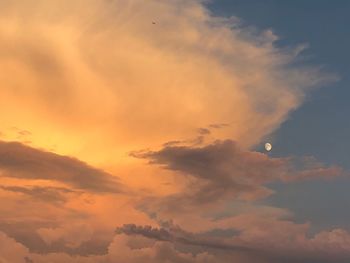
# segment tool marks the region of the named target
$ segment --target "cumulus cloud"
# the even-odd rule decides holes
[[[299,49],[281,50],[273,44],[279,38],[270,31],[260,32],[241,26],[238,18],[214,17],[201,0],[114,0],[110,1],[90,0],[2,0],[0,4],[0,54],[1,108],[0,175],[3,182],[0,191],[0,231],[0,262],[107,263],[111,262],[144,263],[173,262],[180,263],[219,263],[224,262],[255,263],[288,262],[269,258],[265,259],[235,248],[246,247],[259,248],[259,244],[266,244],[286,255],[290,255],[283,245],[287,244],[303,251],[302,246],[294,246],[300,238],[304,240],[306,226],[286,221],[286,212],[276,208],[258,207],[260,215],[237,209],[218,218],[216,213],[234,198],[250,202],[272,194],[265,184],[275,180],[290,181],[323,176],[337,176],[340,170],[313,163],[301,171],[294,170],[288,158],[269,158],[265,155],[247,150],[265,136],[274,130],[299,106],[310,89],[337,79],[324,71],[294,63]],[[302,245],[311,244],[318,251],[330,248],[331,240],[337,240],[336,247],[348,236],[339,230],[329,233],[321,233]],[[200,236],[189,230],[189,225],[209,231],[214,228],[238,230],[240,234],[232,241]],[[178,229],[154,228],[168,211],[173,213],[174,221],[184,223]],[[153,165],[145,165],[126,154],[135,149],[154,148],[168,141],[159,151],[145,151],[134,156],[149,160]],[[124,187],[114,174],[119,175],[128,186],[138,186],[137,196],[113,195],[125,191]],[[180,180],[163,187],[159,175],[171,180],[174,172]],[[113,238],[115,225],[136,224],[118,228],[119,233]],[[221,140],[212,143],[205,141],[211,136]],[[218,247],[234,247],[234,251]],[[154,225],[150,229],[141,225]],[[151,209],[145,214],[147,204]],[[281,228],[289,230],[281,234]]]
[[[71,219],[72,223],[70,225],[65,221],[69,219],[67,216],[64,221],[66,225],[59,225],[58,222],[50,221],[45,222],[41,221],[36,222],[29,219],[17,222],[13,221],[8,223],[0,222],[0,228],[2,233],[26,249],[28,252],[40,254],[51,254],[60,253],[72,256],[78,256],[78,255],[87,257],[93,255],[105,255],[110,244],[113,238],[113,235],[106,235],[102,236],[98,228],[93,229],[92,226],[88,225],[80,220],[78,221]]]
[[[111,234],[104,234],[109,224],[101,225],[97,224],[99,216],[94,210],[96,200],[104,197],[104,202],[109,198],[105,196],[120,196],[115,194],[126,193],[126,187],[120,182],[118,178],[100,169],[95,168],[75,158],[64,156],[43,150],[36,149],[17,142],[8,142],[0,141],[0,174],[2,181],[0,188],[0,198],[7,202],[0,202],[1,215],[0,220],[0,230],[32,251],[43,253],[63,252],[70,254],[98,254],[105,253],[113,235],[113,227],[111,226]],[[123,200],[122,196],[119,200],[114,200],[115,207]],[[82,220],[87,220],[89,224],[83,224]]]
[[[117,228],[117,235],[124,234],[130,236],[141,236],[161,242],[168,242],[174,245],[179,244],[189,246],[198,246],[205,250],[198,251],[207,251],[210,255],[214,255],[216,260],[221,262],[222,258],[234,260],[237,256],[236,251],[248,256],[254,262],[285,262],[291,263],[302,262],[312,262],[316,260],[319,262],[346,262],[350,255],[350,250],[348,246],[349,237],[349,233],[343,229],[337,229],[330,231],[325,231],[317,234],[311,238],[307,238],[306,232],[308,225],[299,225],[285,221],[275,221],[276,226],[270,225],[265,225],[266,219],[261,220],[257,218],[247,218],[248,222],[253,219],[255,230],[251,229],[243,229],[235,235],[231,237],[206,237],[201,233],[189,233],[176,226],[171,225],[166,228],[156,228],[149,226],[138,226],[131,224]],[[278,233],[282,228],[283,226],[284,233]],[[239,262],[246,262],[243,258]],[[259,260],[255,261],[254,258],[259,258]]]
[[[58,153],[72,155],[78,154],[84,160],[97,162],[112,162],[117,155],[120,159],[125,152],[145,146],[155,146],[175,138],[186,138],[198,127],[226,127],[217,131],[220,138],[231,138],[248,148],[279,126],[289,113],[300,105],[306,92],[312,87],[316,87],[335,78],[331,75],[318,69],[292,65],[296,56],[294,50],[280,50],[273,45],[277,38],[271,31],[261,33],[241,26],[238,19],[215,17],[206,8],[201,1],[193,0],[186,1],[180,0],[154,1],[128,0],[104,1],[92,0],[62,1],[6,0],[1,2],[0,39],[0,62],[2,90],[1,103],[4,114],[0,117],[1,128],[20,127],[31,132],[30,141],[34,146],[49,149],[53,147]]]
[[[148,262],[152,263],[156,262],[193,263],[204,263],[225,262],[234,260],[241,263],[265,263],[269,262],[278,263],[282,262],[295,263],[303,263],[316,262],[328,263],[332,262],[343,263],[347,262],[350,252],[344,240],[348,240],[350,235],[346,230],[338,229],[328,232],[324,231],[311,238],[306,238],[305,227],[286,222],[275,221],[276,225],[256,225],[255,234],[250,233],[238,234],[238,239],[220,238],[211,243],[215,239],[204,239],[200,234],[188,233],[178,228],[166,229],[129,225],[118,228],[118,232],[108,247],[108,251],[105,255],[71,256],[66,253],[50,253],[40,254],[31,252],[22,245],[2,233],[0,234],[1,248],[1,259],[5,262],[23,262],[26,258],[37,263],[52,262],[57,263],[62,262],[73,263],[92,262],[97,263],[101,262],[108,263],[119,261],[134,263]],[[251,249],[239,249],[234,245],[240,239],[241,243],[245,239],[245,245]],[[273,231],[279,231],[281,240],[279,241],[273,238],[267,239]],[[189,251],[190,246],[199,246],[203,249]],[[283,239],[291,233],[294,240]],[[283,234],[279,228],[284,226]],[[252,223],[249,219],[245,226]],[[179,243],[186,246],[178,246]],[[260,220],[258,217],[253,220]]]
[[[37,230],[38,233],[45,242],[46,244],[50,245],[55,242],[63,240],[66,246],[72,248],[77,248],[84,242],[91,240],[92,234],[93,236],[93,231],[92,227],[87,224],[70,224],[63,227],[55,228],[56,229],[50,228],[41,228]]]

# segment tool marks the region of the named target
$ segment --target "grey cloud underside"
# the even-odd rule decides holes
[[[148,159],[150,164],[159,165],[163,168],[177,172],[178,176],[183,176],[188,179],[188,184],[185,190],[179,193],[168,196],[164,198],[160,202],[156,200],[160,209],[166,209],[171,206],[173,210],[180,210],[190,206],[195,206],[206,204],[236,197],[242,194],[259,194],[270,192],[262,184],[271,180],[277,179],[284,171],[286,160],[278,160],[270,159],[263,154],[243,151],[232,141],[228,140],[226,141],[218,141],[214,143],[203,147],[189,146],[166,146],[162,149],[158,151],[152,151],[140,153],[135,153],[133,157]],[[146,207],[153,201],[148,199],[143,206]]]
[[[124,191],[124,188],[115,176],[113,176],[102,170],[94,168],[83,162],[71,157],[64,156],[30,147],[16,142],[8,142],[0,141],[0,176],[5,177],[9,177],[21,179],[42,180],[48,180],[60,182],[68,185],[74,188],[80,189],[97,193],[119,193]]]
[[[28,196],[36,200],[51,203],[57,203],[57,204],[66,202],[68,199],[67,195],[70,194],[79,194],[79,192],[67,188],[57,187],[52,187],[30,186],[26,187],[14,186],[0,186],[0,189],[11,192],[23,194]]]
[[[34,263],[29,257],[25,257],[25,259],[24,257],[25,263]]]
[[[254,200],[263,198],[272,193],[264,186],[270,182],[278,181],[289,183],[296,181],[315,178],[332,177],[342,175],[343,171],[337,167],[326,167],[312,158],[272,158],[262,153],[243,150],[232,140],[224,140],[203,146],[185,145],[168,145],[157,151],[139,152],[134,157],[148,160],[150,165],[158,165],[165,169],[174,171],[176,175],[188,179],[187,187],[177,193],[164,197],[160,200],[152,198],[143,201],[139,208],[159,221],[174,214],[178,217],[179,211],[192,213],[196,211],[203,214],[209,206],[219,207],[220,202],[230,202],[235,198],[245,195],[255,196]],[[239,252],[259,258],[259,262],[287,263],[336,262],[347,262],[348,256],[339,256],[335,258],[325,254],[299,249],[300,255],[294,255],[291,251],[279,252],[274,248],[269,246],[270,242],[262,243],[258,240],[248,244],[238,242],[233,238],[224,238],[202,237],[197,234],[187,233],[177,228],[155,228],[132,225],[127,225],[117,229],[117,233],[123,233],[129,235],[140,235],[148,238],[191,246],[197,246],[216,255],[228,255],[226,262],[230,260],[230,254]],[[217,252],[211,250],[221,250]]]
[[[320,164],[315,165],[314,160],[310,161],[306,159],[302,170],[295,166],[294,161],[290,158],[271,158],[262,153],[242,150],[233,140],[226,140],[224,141],[217,141],[211,144],[199,147],[191,145],[189,146],[166,145],[158,151],[151,151],[134,153],[133,157],[147,159],[151,165],[159,165],[166,169],[174,171],[179,175],[190,179],[188,185],[187,191],[181,192],[181,197],[187,197],[195,203],[203,203],[224,198],[230,198],[245,194],[256,195],[257,199],[265,196],[269,194],[269,190],[263,185],[273,181],[282,181],[287,182],[320,176],[321,177],[341,175],[341,170],[335,167],[326,168]],[[173,195],[168,198],[179,200],[180,196]]]
[[[84,212],[66,206],[66,202],[76,198],[82,198],[84,193],[93,194],[122,193],[126,193],[126,187],[119,182],[118,178],[102,170],[93,167],[77,159],[33,148],[17,142],[8,142],[0,141],[0,177],[14,178],[18,180],[24,179],[27,185],[22,185],[6,184],[0,185],[0,192],[10,192],[16,194],[16,199],[21,200],[24,206],[24,212],[19,212],[17,217],[4,214],[0,219],[0,230],[26,247],[32,252],[39,253],[57,253],[61,252],[72,255],[102,255],[107,253],[107,249],[112,239],[112,234],[106,236],[101,239],[100,234],[93,235],[90,240],[86,240],[77,247],[73,248],[66,244],[65,239],[59,239],[49,244],[44,241],[37,231],[42,228],[50,228],[54,229],[60,226],[60,221],[62,217],[66,216],[74,221],[78,219],[82,221],[87,220],[89,215]],[[47,208],[54,209],[60,217],[54,218],[46,217],[40,218],[41,213],[23,214],[29,210],[40,211]],[[45,180],[56,183],[61,183],[66,186],[43,186],[37,184],[37,180]]]
[[[258,259],[256,262],[285,263],[312,263],[316,262],[323,263],[345,263],[349,262],[349,256],[340,254],[333,256],[328,255],[326,251],[320,253],[316,251],[309,251],[300,249],[298,253],[293,253],[293,250],[286,252],[281,252],[277,251],[272,247],[260,243],[258,246],[240,245],[231,238],[227,238],[221,237],[217,238],[208,236],[206,238],[203,234],[197,233],[190,233],[183,230],[177,226],[166,224],[168,226],[159,228],[148,226],[140,226],[133,224],[126,224],[116,229],[116,234],[124,234],[130,236],[142,236],[146,238],[162,242],[168,242],[175,245],[182,245],[186,246],[188,250],[193,252],[197,250],[192,247],[199,247],[203,250],[198,251],[206,251],[217,257],[218,262],[229,262],[232,260],[232,256],[236,253]],[[221,259],[226,258],[226,260]]]
[[[216,124],[211,124],[210,123],[209,128],[215,129],[219,129],[227,127],[231,126],[230,125],[226,123],[214,123]]]
[[[153,151],[135,154],[135,157],[148,159],[151,164],[157,164],[167,169],[180,172],[194,177],[200,179],[207,180],[218,183],[224,183],[233,182],[235,178],[241,178],[242,184],[245,178],[247,183],[254,180],[262,182],[272,178],[279,178],[278,173],[286,162],[286,159],[270,159],[262,153],[244,151],[239,148],[236,143],[230,140],[218,141],[214,143],[203,147],[181,146],[167,146],[159,151]]]
[[[184,231],[178,227],[173,227],[169,229],[163,228],[156,228],[149,226],[138,226],[134,224],[126,224],[116,229],[116,234],[139,235],[147,238],[152,239],[159,241],[166,241],[185,245],[198,246],[203,247],[209,249],[234,250],[243,251],[252,251],[250,248],[228,243],[220,239],[202,237],[195,234]]]
[[[211,131],[209,129],[205,128],[199,128],[198,127],[197,132],[202,135],[207,135],[211,133]]]
[[[38,229],[45,227],[52,228],[58,227],[57,223],[48,221],[41,221],[39,222],[26,220],[22,222],[4,222],[0,221],[0,231],[4,233],[29,249],[30,252],[42,254],[53,253],[60,253],[60,252],[75,256],[104,255],[107,253],[109,244],[112,242],[113,234],[103,237],[97,234],[93,235],[90,240],[84,241],[77,247],[74,248],[67,246],[66,241],[62,239],[58,239],[50,244],[47,244],[38,233]]]
[[[203,200],[209,200],[212,198],[219,198],[231,192],[232,193],[246,192],[258,190],[261,184],[272,179],[279,178],[283,171],[286,160],[275,160],[267,158],[264,154],[241,151],[234,141],[226,140],[228,141],[218,141],[209,145],[201,147],[183,146],[166,146],[159,151],[147,152],[134,154],[135,157],[148,159],[151,164],[160,165],[166,169],[173,170],[184,176],[189,176],[198,180],[191,187],[191,193],[197,192],[195,196],[189,193],[194,199]]]

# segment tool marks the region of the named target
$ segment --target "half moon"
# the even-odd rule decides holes
[[[267,151],[271,151],[272,149],[272,145],[269,143],[265,143],[265,150]]]

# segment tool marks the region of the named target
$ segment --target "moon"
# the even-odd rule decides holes
[[[272,145],[269,143],[265,143],[265,150],[267,151],[271,151],[272,149]]]

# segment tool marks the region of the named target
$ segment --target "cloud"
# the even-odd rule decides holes
[[[163,228],[154,228],[150,226],[137,226],[134,224],[128,224],[121,227],[118,227],[116,231],[117,234],[135,235],[139,235],[143,236],[147,238],[154,239],[160,241],[168,241],[174,243],[178,243],[186,245],[203,247],[207,249],[237,250],[244,251],[252,251],[249,248],[241,246],[237,244],[224,242],[220,239],[199,237],[192,233],[187,232],[178,227],[172,227],[167,229]]]
[[[78,194],[79,192],[65,188],[56,187],[52,187],[46,186],[47,187],[33,186],[28,187],[14,186],[0,186],[1,190],[9,191],[26,195],[36,200],[38,200],[44,202],[49,202],[58,203],[56,204],[67,202],[68,198],[67,194]]]
[[[0,141],[0,175],[2,182],[0,189],[1,200],[7,200],[0,203],[0,210],[2,215],[0,219],[0,230],[32,251],[42,253],[63,252],[69,254],[80,254],[84,255],[104,253],[113,235],[113,225],[98,223],[103,213],[114,214],[109,208],[104,212],[95,212],[99,207],[108,206],[101,203],[109,202],[108,197],[113,200],[114,207],[119,206],[125,201],[126,187],[120,182],[118,178],[100,169],[95,168],[75,158],[64,156],[43,150],[36,149],[17,142],[8,142]],[[126,214],[133,208],[123,209]],[[111,234],[106,233],[109,226],[111,230]],[[120,196],[116,201],[112,196]],[[82,221],[87,221],[88,229]]]
[[[204,135],[210,134],[210,130],[206,128],[198,128],[197,130],[199,134]]]
[[[24,263],[25,261],[25,257],[29,255],[29,253],[28,249],[23,246],[19,244],[14,240],[5,235],[4,233],[0,232],[0,245],[1,243],[0,250],[0,262],[3,263],[10,263],[8,262],[15,263]]]
[[[217,124],[211,124],[210,123],[209,128],[216,129],[221,129],[227,127],[229,127],[229,124],[224,123],[221,123]]]
[[[50,221],[41,221],[35,222],[28,219],[22,221],[13,221],[6,223],[0,221],[0,226],[1,232],[25,248],[32,253],[45,254],[49,254],[60,253],[73,256],[83,256],[87,257],[93,255],[106,255],[108,247],[113,238],[113,234],[109,235],[101,235],[100,229],[96,228],[94,229],[89,225],[71,218],[71,225],[67,222],[70,218],[66,217],[64,221],[67,225],[59,225],[58,222]],[[91,223],[92,220],[84,219]]]
[[[25,257],[25,259],[24,257],[25,263],[34,263],[29,257]]]
[[[343,229],[335,229],[331,231],[325,231],[317,234],[313,237],[307,238],[306,233],[307,229],[307,225],[299,225],[285,221],[275,221],[275,226],[271,225],[265,225],[269,220],[249,217],[245,217],[248,222],[241,225],[246,225],[254,223],[253,229],[243,227],[240,232],[231,237],[220,237],[204,236],[203,233],[191,233],[184,231],[177,226],[169,225],[165,228],[156,228],[149,226],[138,226],[131,224],[120,227],[116,229],[117,235],[124,234],[130,236],[140,236],[160,242],[168,242],[181,250],[185,248],[178,245],[184,245],[189,250],[199,253],[206,251],[211,255],[215,255],[215,259],[220,261],[220,258],[233,259],[237,256],[234,252],[239,252],[247,255],[252,258],[260,258],[255,262],[286,262],[290,263],[303,262],[345,262],[350,258],[349,240],[350,234]],[[201,248],[197,251],[190,246],[197,246]],[[282,226],[285,233],[278,233]],[[236,222],[241,222],[242,218]],[[237,262],[247,262],[243,260]]]
[[[92,227],[87,224],[70,224],[63,227],[55,228],[41,228],[37,230],[40,236],[45,242],[46,244],[50,245],[55,242],[64,240],[65,247],[74,248],[78,248],[85,242],[90,241],[93,235],[93,231]]]
[[[288,182],[321,176],[336,176],[339,170],[316,165],[300,171],[291,169],[289,158],[269,158],[265,155],[247,150],[277,128],[302,102],[310,89],[333,81],[337,78],[321,69],[296,64],[299,48],[281,50],[274,45],[278,37],[270,31],[262,32],[242,26],[237,18],[216,17],[204,5],[205,1],[189,0],[115,0],[111,1],[89,0],[2,0],[0,4],[0,59],[1,103],[0,129],[3,133],[0,143],[0,175],[2,180],[0,210],[0,244],[0,260],[7,262],[102,263],[110,262],[143,263],[215,263],[228,262],[251,263],[274,262],[239,250],[219,249],[210,250],[216,247],[258,246],[254,242],[275,246],[304,235],[306,227],[284,222],[287,212],[276,208],[254,207],[251,203],[273,193],[264,184],[277,180]],[[197,236],[191,227],[209,231],[213,228],[240,230],[240,235],[233,241]],[[168,141],[161,150],[144,152],[136,156],[150,161],[155,165],[147,165],[125,154],[135,149],[155,148]],[[154,228],[160,220],[167,219],[170,213],[177,225],[180,220],[181,229]],[[224,214],[225,204],[242,199],[251,205],[250,209],[233,209]],[[127,227],[113,239],[115,226],[134,223],[130,229],[144,235],[126,236]],[[322,234],[316,239],[331,240],[335,235],[339,241],[346,236],[335,232],[330,235]],[[214,143],[206,141],[210,135],[220,140]],[[136,190],[130,196],[125,185]],[[259,214],[250,215],[246,210],[257,210]],[[288,232],[280,234],[282,227],[288,227]],[[167,181],[173,181],[165,186],[160,177]],[[153,228],[136,227],[153,224]],[[151,213],[144,214],[148,205]],[[107,193],[126,193],[119,196]],[[124,180],[122,184],[114,174]],[[24,143],[7,141],[18,140]]]
[[[20,143],[0,141],[0,175],[3,177],[10,177],[22,179],[41,180],[50,180],[64,183],[78,189],[100,193],[118,193],[122,191],[122,185],[119,183],[117,178],[101,170],[94,168],[83,162],[76,159],[37,149],[26,146]],[[6,188],[9,190],[15,190],[24,192],[24,189]],[[32,188],[31,194],[35,193]],[[41,190],[37,188],[36,193]]]
[[[99,263],[110,263],[120,261],[134,263],[147,262],[151,263],[158,262],[173,262],[204,263],[225,262],[234,260],[240,263],[265,263],[269,262],[278,263],[282,262],[295,263],[304,263],[315,262],[328,263],[332,262],[345,263],[349,259],[350,251],[347,245],[347,241],[350,235],[347,231],[340,229],[320,233],[311,238],[306,238],[305,226],[300,226],[286,222],[276,221],[272,224],[265,225],[268,220],[261,218],[247,218],[245,223],[243,218],[237,221],[243,228],[254,222],[255,229],[249,228],[232,237],[204,238],[202,234],[189,233],[173,226],[167,229],[129,225],[124,226],[117,229],[117,234],[109,245],[106,254],[85,256],[79,255],[71,256],[65,253],[34,253],[27,250],[24,246],[19,244],[14,240],[1,233],[0,238],[1,243],[0,254],[4,262],[23,262],[26,257],[36,263],[52,262],[57,263],[61,262],[74,263],[90,262]],[[242,249],[234,245],[240,242],[250,249]],[[280,232],[280,227],[284,227],[284,232]],[[286,236],[291,238],[286,240]]]
[[[309,178],[320,177],[334,177],[342,175],[342,170],[337,167],[326,167],[311,158],[302,159],[303,167],[295,165],[296,160],[289,158],[271,158],[267,155],[262,153],[243,150],[233,140],[226,140],[224,141],[219,141],[203,146],[171,146],[167,145],[158,151],[135,152],[131,155],[137,158],[143,158],[147,160],[153,165],[158,165],[163,168],[175,172],[177,176],[185,178],[187,184],[184,191],[162,199],[169,202],[165,207],[168,205],[174,209],[177,207],[196,206],[208,203],[217,203],[221,200],[229,200],[235,198],[243,200],[255,200],[263,198],[271,194],[273,192],[264,186],[268,183],[277,181],[288,182],[302,180]]]
[[[0,62],[2,90],[0,101],[4,114],[0,118],[1,128],[18,127],[31,132],[30,140],[33,146],[48,149],[54,148],[59,154],[76,156],[90,163],[112,163],[134,148],[153,147],[176,138],[188,138],[197,127],[206,127],[211,123],[212,128],[225,127],[225,129],[216,129],[220,139],[232,138],[244,147],[250,147],[278,127],[287,117],[290,112],[298,107],[311,87],[318,87],[336,79],[332,75],[320,69],[305,66],[295,63],[296,53],[293,48],[282,50],[274,45],[278,37],[270,31],[260,32],[242,26],[237,18],[215,17],[200,0],[188,0],[145,1],[140,0],[110,1],[89,0],[83,1],[54,0],[49,2],[42,0],[35,1],[3,0],[0,9]],[[156,25],[151,24],[156,19]]]

